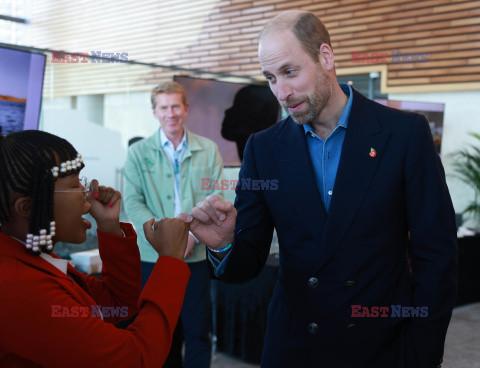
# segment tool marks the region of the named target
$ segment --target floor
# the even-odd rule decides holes
[[[445,349],[443,368],[480,368],[480,303],[457,307],[454,311],[447,335]],[[217,353],[213,356],[211,368],[259,368],[259,365],[249,364],[230,356],[221,353]]]
[[[480,368],[480,303],[477,303],[459,307],[454,310],[452,318],[447,335],[445,348],[443,368]]]
[[[222,353],[218,353],[213,354],[211,368],[259,368],[261,365],[250,364],[242,361],[238,359]]]

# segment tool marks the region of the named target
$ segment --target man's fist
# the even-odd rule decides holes
[[[145,237],[157,252],[159,256],[170,256],[182,260],[184,259],[188,238],[188,227],[182,220],[177,219],[164,218],[155,222],[155,219],[151,219],[144,224],[144,229]]]
[[[218,195],[210,195],[203,201],[198,203],[196,207],[191,210],[191,215],[181,214],[177,217],[189,224],[191,233],[202,243],[213,249],[219,249],[223,248],[232,242],[234,237],[235,222],[237,214],[236,210],[232,203],[228,201],[222,201]]]

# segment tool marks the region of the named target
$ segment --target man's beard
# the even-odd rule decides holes
[[[325,107],[332,94],[332,85],[328,76],[328,75],[321,70],[319,70],[315,77],[314,92],[309,96],[307,95],[297,101],[293,101],[289,100],[281,102],[282,107],[288,112],[288,107],[304,101],[307,105],[306,111],[302,111],[290,113],[295,122],[301,125],[310,123],[316,119],[317,119],[320,114]]]

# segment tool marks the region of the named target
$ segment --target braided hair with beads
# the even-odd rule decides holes
[[[62,177],[79,172],[84,166],[81,156],[67,140],[46,132],[34,130],[25,130],[0,137],[0,223],[7,223],[11,216],[11,195],[17,193],[31,198],[31,210],[29,222],[29,231],[27,235],[27,250],[37,255],[43,252],[49,253],[53,250],[52,239],[55,235],[55,223],[53,219],[53,205],[54,185],[57,177]]]

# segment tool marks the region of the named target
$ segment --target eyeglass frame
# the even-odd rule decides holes
[[[54,190],[54,193],[76,193],[80,192],[84,194],[84,201],[86,202],[88,198],[88,195],[90,191],[91,180],[90,182],[87,177],[84,176],[79,179],[81,185],[85,187],[85,190]]]

